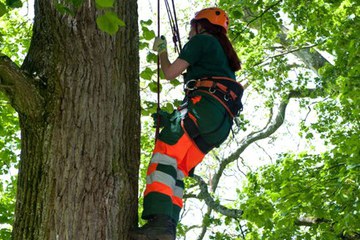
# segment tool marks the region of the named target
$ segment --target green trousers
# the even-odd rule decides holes
[[[206,94],[202,93],[189,99],[186,108],[174,111],[170,117],[170,124],[166,125],[160,133],[147,171],[146,188],[144,195],[144,208],[142,218],[148,219],[155,215],[167,215],[177,222],[183,203],[184,184],[183,179],[201,162],[205,155],[183,129],[182,120],[186,114],[195,122],[201,135],[207,143],[216,147],[225,141],[231,129],[232,124],[232,120],[226,110],[217,100]]]

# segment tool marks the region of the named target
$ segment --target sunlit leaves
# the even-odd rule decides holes
[[[105,12],[101,15],[96,18],[96,22],[99,29],[111,35],[115,35],[118,31],[120,27],[125,27],[126,23],[121,19],[118,16],[112,9],[113,9],[115,4],[115,0],[96,0],[96,4],[98,9],[105,9]]]
[[[222,0],[219,4],[228,10],[232,19],[233,26],[231,35],[239,49],[245,67],[241,75],[250,82],[252,87],[271,102],[291,89],[321,88],[326,94],[328,98],[319,100],[313,107],[318,115],[318,121],[308,125],[302,124],[300,134],[304,140],[319,137],[324,140],[327,150],[323,152],[315,147],[315,154],[289,154],[280,157],[275,165],[266,166],[258,172],[248,175],[248,184],[239,195],[239,200],[243,202],[242,208],[246,210],[244,218],[248,220],[247,239],[335,239],[344,236],[351,238],[360,232],[360,228],[353,223],[359,223],[359,201],[358,194],[360,182],[360,152],[358,140],[360,133],[360,77],[358,63],[360,59],[359,37],[359,15],[360,9],[359,2],[351,0],[337,1],[240,1]],[[319,57],[313,63],[310,56],[317,52],[315,47],[333,55],[335,59],[335,65]],[[309,217],[320,221],[311,223],[307,227],[301,226],[297,220],[303,217]],[[267,212],[265,218],[258,212],[259,205]],[[305,100],[301,106],[310,108],[309,101]],[[268,203],[272,207],[266,208],[263,203]],[[314,77],[314,69],[319,70]],[[266,222],[271,221],[272,225]]]
[[[118,31],[119,27],[124,27],[125,25],[125,23],[120,19],[118,17],[114,12],[106,12],[104,15],[100,16],[96,19],[96,22],[98,26],[101,30],[110,34],[111,35],[113,35]]]
[[[0,93],[0,179],[1,177],[0,186],[0,239],[10,239],[11,232],[11,228],[14,218],[16,187],[16,179],[12,175],[11,171],[15,170],[18,159],[16,153],[19,153],[20,149],[20,144],[18,120],[15,111],[11,108],[3,94]]]
[[[154,39],[155,37],[156,36],[154,31],[149,28],[150,27],[151,27],[153,23],[151,20],[143,21],[144,20],[140,21],[141,28],[142,32],[142,36],[141,37],[148,41]]]
[[[13,179],[10,180],[12,181],[8,182],[6,187],[0,184],[0,239],[11,239],[12,226],[11,228],[11,226],[14,220],[15,198],[16,193],[16,189],[15,187],[16,181]]]
[[[29,47],[31,35],[31,24],[25,19],[18,14],[16,10],[14,10],[6,13],[4,16],[0,17],[0,53],[9,56],[16,64],[20,65]]]

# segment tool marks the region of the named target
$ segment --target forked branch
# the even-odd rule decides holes
[[[6,56],[0,56],[0,91],[4,92],[9,99],[11,104],[18,113],[23,114],[29,117],[37,117],[41,115],[42,111],[43,101],[41,96],[38,90],[34,84],[33,85],[34,80],[26,75],[11,59]]]

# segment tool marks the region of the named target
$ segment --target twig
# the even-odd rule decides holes
[[[274,7],[283,1],[281,0],[280,0],[277,2],[272,5],[271,5],[262,12],[262,13],[255,17],[246,24],[246,25],[241,32],[236,35],[238,36],[236,36],[231,40],[234,41],[235,41],[237,37],[238,37],[244,32],[247,27],[254,22],[260,18],[264,15]]]

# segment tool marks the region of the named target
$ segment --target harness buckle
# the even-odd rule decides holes
[[[216,92],[216,89],[212,87],[210,87],[208,91],[213,94]]]
[[[190,91],[195,90],[197,89],[196,84],[198,80],[194,79],[192,79],[188,81],[184,84],[184,90],[188,90]]]

